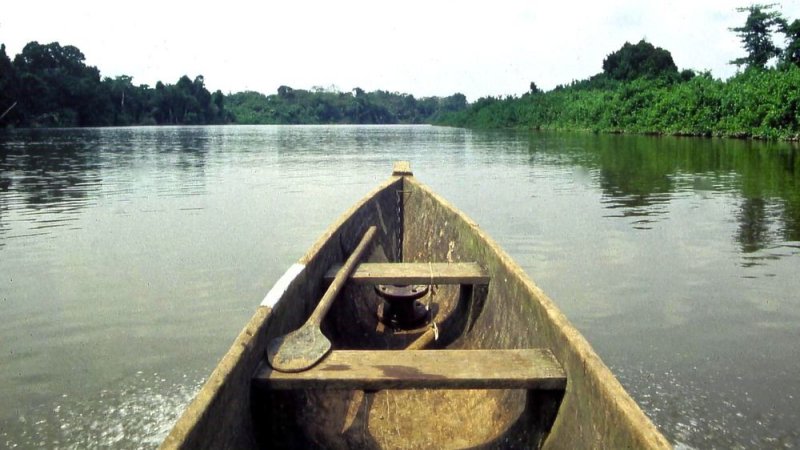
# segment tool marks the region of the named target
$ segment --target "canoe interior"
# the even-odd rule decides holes
[[[298,263],[305,266],[274,307],[260,307],[163,443],[162,448],[667,448],[671,447],[609,371],[576,329],[508,256],[470,220],[411,176],[393,176],[336,221]],[[432,317],[439,325],[439,338],[427,348],[472,349],[545,348],[551,350],[567,374],[567,390],[383,390],[375,392],[315,390],[289,391],[251,389],[250,379],[264,357],[266,345],[271,339],[300,327],[326,289],[325,272],[342,263],[371,224],[379,228],[366,262],[476,262],[491,275],[488,285],[438,285],[420,302],[429,303]],[[339,350],[403,349],[428,329],[394,331],[376,319],[383,304],[370,284],[349,283],[342,291],[321,327]]]

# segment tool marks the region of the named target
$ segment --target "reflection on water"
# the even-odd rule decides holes
[[[475,132],[448,128],[404,126],[301,126],[293,127],[190,127],[0,131],[0,308],[0,447],[154,447],[243,325],[270,286],[334,218],[386,176],[394,159],[411,159],[416,175],[479,222],[553,298],[586,336],[644,409],[676,444],[698,448],[799,447],[797,398],[800,394],[798,331],[800,304],[797,269],[800,258],[800,159],[793,145],[710,139],[685,139],[557,133]]]
[[[144,158],[158,159],[154,169],[163,171],[162,176],[178,183],[182,193],[203,191],[205,156],[212,141],[204,128],[188,128],[88,130],[39,130],[7,131],[0,139],[0,206],[0,234],[9,229],[8,224],[12,210],[20,215],[18,221],[28,225],[25,233],[3,237],[8,238],[47,234],[43,230],[51,227],[68,225],[82,209],[90,206],[107,195],[118,195],[125,192],[134,193],[136,186],[135,173],[128,171],[142,164]],[[115,179],[111,182],[103,179],[101,172],[114,167]]]
[[[800,158],[796,147],[781,143],[775,144],[733,140],[680,138],[668,139],[657,137],[627,136],[558,135],[551,138],[556,141],[543,145],[541,136],[535,135],[530,141],[531,161],[584,167],[594,172],[603,193],[602,204],[610,210],[607,217],[627,218],[634,228],[651,229],[647,224],[670,218],[667,206],[672,199],[690,194],[733,196],[738,204],[737,211],[730,218],[738,223],[737,233],[733,237],[739,244],[743,253],[748,254],[771,249],[785,242],[800,242]]]
[[[669,218],[667,205],[673,198],[689,193],[735,196],[739,205],[732,219],[739,224],[735,238],[745,254],[772,248],[782,242],[800,242],[800,161],[797,150],[785,145],[726,140],[667,139],[654,137],[575,135],[533,135],[529,143],[530,165],[585,167],[596,177],[609,218],[626,218],[635,228],[650,229],[646,224]],[[11,132],[3,136],[0,160],[0,233],[9,228],[5,223],[11,207],[31,210],[28,220],[36,223],[32,230],[62,225],[106,190],[133,188],[135,180],[129,179],[117,186],[108,186],[101,177],[102,168],[114,167],[121,173],[148,158],[158,159],[154,167],[181,187],[177,195],[203,193],[205,159],[211,149],[223,142],[219,135],[212,135],[204,127],[188,128],[92,130],[43,130]],[[376,152],[381,145],[374,137],[386,138],[385,129],[354,126],[344,143],[338,130],[322,127],[310,134],[307,127],[286,127],[278,130],[274,139],[278,164],[291,164],[294,158],[309,158],[308,149],[337,149],[337,155],[326,151],[315,154],[322,163],[332,157],[346,158]],[[411,144],[417,137],[411,129],[397,129],[389,136],[400,145]],[[498,135],[479,135],[474,142],[481,147]],[[39,213],[48,210],[57,213],[58,219],[42,218]],[[258,151],[258,148],[243,146],[240,151]],[[702,141],[702,152],[696,149]]]

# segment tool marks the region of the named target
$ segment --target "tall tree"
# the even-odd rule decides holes
[[[108,103],[112,113],[112,123],[115,125],[129,125],[138,123],[142,112],[141,98],[142,89],[135,87],[132,82],[132,77],[123,75],[112,78],[107,77],[103,79],[104,93],[108,98]]]
[[[14,111],[15,106],[18,102],[19,95],[18,88],[17,74],[6,52],[5,44],[0,44],[0,125],[3,124],[15,123],[18,119]]]
[[[677,76],[677,68],[669,51],[653,45],[643,40],[635,45],[626,42],[623,47],[607,56],[603,63],[603,71],[609,78],[626,81],[644,77]]]
[[[20,78],[22,108],[28,116],[28,121],[34,124],[65,126],[80,126],[96,124],[105,113],[97,104],[97,94],[100,83],[100,75],[97,67],[84,65],[85,57],[81,51],[73,46],[62,46],[56,42],[44,45],[34,41],[27,44],[23,49],[22,53],[16,56],[13,64]]]
[[[466,109],[467,105],[467,101],[465,95],[457,93],[442,99],[440,105],[440,109],[444,112],[455,112]]]
[[[747,12],[748,16],[743,26],[729,29],[738,35],[748,55],[729,62],[740,67],[743,65],[750,68],[764,69],[770,60],[781,55],[781,50],[773,41],[772,33],[787,29],[786,21],[779,12],[773,10],[776,4],[755,4],[747,7],[735,8],[739,12]]]
[[[800,20],[796,19],[786,27],[785,32],[787,42],[787,46],[783,53],[783,60],[787,63],[800,66]]]

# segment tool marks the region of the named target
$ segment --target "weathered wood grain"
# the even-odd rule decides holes
[[[357,247],[341,267],[310,317],[302,327],[290,333],[273,339],[267,347],[267,358],[271,366],[278,370],[286,372],[296,372],[304,370],[312,366],[319,360],[324,357],[331,348],[331,343],[320,329],[320,325],[350,274],[371,243],[377,231],[377,226],[371,226],[364,235]]]
[[[459,263],[362,263],[358,265],[350,277],[349,282],[361,284],[395,284],[399,285],[414,284],[489,284],[490,276],[475,262],[461,262]],[[326,280],[333,280],[340,266],[334,266],[326,274]]]
[[[335,351],[311,369],[297,373],[286,373],[275,371],[264,364],[254,377],[254,383],[263,387],[273,389],[322,389],[326,390],[345,389],[379,390],[386,389],[524,389],[563,390],[566,385],[566,375],[558,362],[548,349],[513,349],[509,350],[424,350],[392,351],[341,350]]]
[[[393,169],[392,176],[413,176],[413,173],[411,169],[409,161],[396,161],[393,165]]]

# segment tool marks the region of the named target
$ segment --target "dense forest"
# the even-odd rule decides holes
[[[0,127],[83,126],[193,124],[341,124],[428,123],[477,128],[560,129],[634,133],[800,139],[800,20],[788,21],[770,5],[758,4],[736,10],[748,14],[744,25],[730,29],[740,38],[746,55],[730,62],[741,70],[729,80],[714,79],[710,73],[677,68],[670,52],[643,40],[635,44],[627,43],[606,57],[599,74],[543,92],[531,81],[529,91],[520,96],[484,97],[469,105],[464,95],[418,98],[411,95],[382,91],[366,92],[359,88],[347,92],[318,88],[306,90],[282,86],[272,96],[250,91],[224,95],[221,91],[208,92],[203,76],[182,76],[175,84],[135,85],[131,76],[101,77],[98,68],[85,65],[85,57],[77,47],[31,42],[12,60],[0,44]],[[776,46],[774,36],[783,34],[786,47]]]
[[[466,96],[457,94],[444,98],[432,97],[417,99],[410,95],[380,91],[368,93],[359,88],[347,93],[317,89],[310,91],[281,86],[276,94],[268,96],[257,92],[247,92],[225,95],[220,91],[211,93],[206,89],[204,77],[199,75],[192,79],[184,75],[175,84],[135,85],[131,76],[102,77],[96,67],[85,65],[85,55],[75,46],[62,46],[57,42],[44,45],[31,41],[12,61],[6,51],[5,45],[0,45],[0,126],[43,127],[216,124],[229,123],[257,124],[380,123],[429,123],[439,119],[443,114],[461,111],[467,108]]]
[[[431,97],[416,99],[413,95],[394,93],[384,91],[366,92],[357,87],[351,92],[340,92],[334,89],[328,90],[317,88],[310,91],[281,86],[275,95],[268,96],[252,91],[233,94],[226,97],[226,104],[235,118],[237,124],[393,124],[398,123],[409,124],[430,123],[440,120],[444,115],[464,111],[467,107],[467,100],[463,94],[455,94],[445,98]]]
[[[99,69],[86,65],[83,53],[74,46],[62,46],[58,43],[42,44],[31,42],[11,62],[4,44],[0,46],[0,116],[0,125],[44,127],[139,125],[200,124],[226,123],[233,120],[231,114],[224,109],[224,95],[219,91],[211,93],[206,89],[202,75],[191,79],[184,75],[173,85],[157,83],[155,87],[144,85],[135,86],[130,75],[101,79]]]
[[[726,81],[713,78],[709,72],[679,71],[669,51],[654,46],[643,40],[636,44],[627,43],[603,61],[602,72],[588,79],[559,86],[548,92],[542,92],[531,82],[530,91],[520,97],[510,96],[505,98],[485,97],[474,102],[467,110],[449,115],[441,120],[442,124],[478,128],[575,129],[610,132],[793,139],[800,138],[800,20],[789,22],[773,9],[775,5],[754,5],[737,10],[748,14],[745,25],[731,29],[740,39],[747,54],[730,62],[743,69]],[[785,35],[786,47],[782,49],[774,43],[775,32]]]

